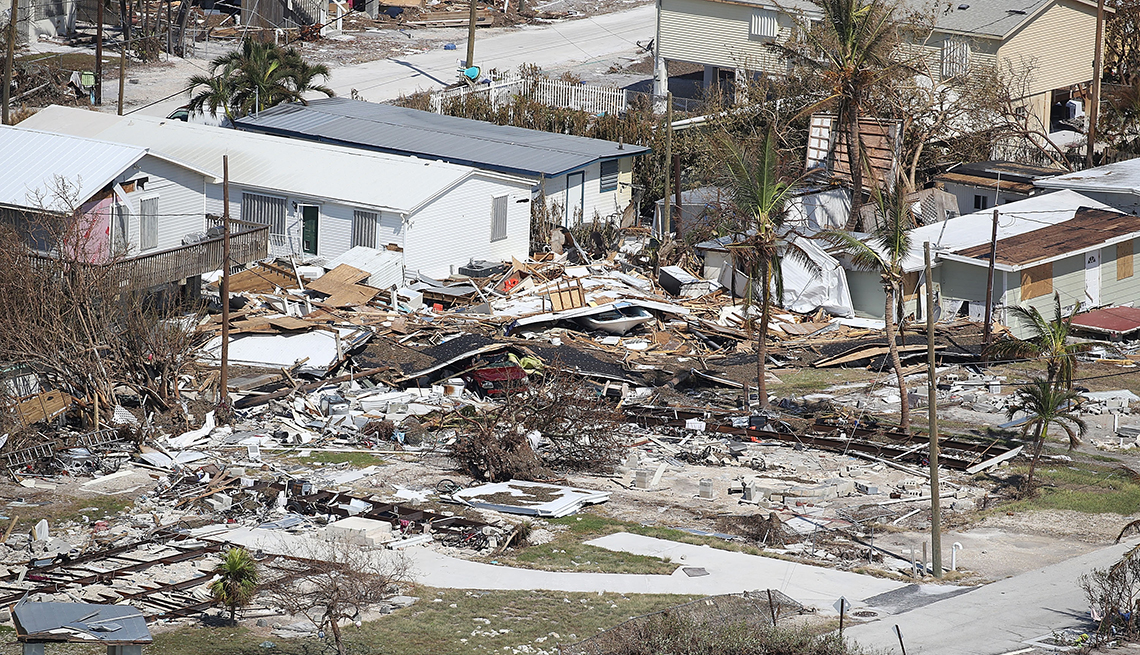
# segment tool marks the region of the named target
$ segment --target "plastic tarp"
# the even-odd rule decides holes
[[[837,260],[810,239],[794,238],[794,244],[812,264],[805,262],[799,257],[781,257],[781,267],[783,278],[783,288],[782,307],[797,313],[811,313],[821,308],[834,316],[854,317],[854,310],[845,271]],[[748,277],[736,270],[736,287],[737,291],[747,288]],[[731,268],[725,267],[718,281],[726,287],[731,287]]]

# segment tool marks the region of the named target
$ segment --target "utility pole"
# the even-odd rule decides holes
[[[97,10],[97,19],[96,48],[94,69],[95,81],[95,105],[102,105],[103,64],[102,59],[103,46],[104,0],[96,0]]]
[[[670,91],[666,96],[667,107],[666,112],[666,132],[664,194],[663,200],[664,220],[663,230],[666,234],[673,232],[673,225],[672,206],[670,201],[671,191],[671,184],[670,173],[672,157],[672,133],[673,111],[672,95]]]
[[[230,316],[229,305],[230,238],[229,219],[229,192],[228,155],[223,155],[223,260],[220,296],[222,311],[221,367],[219,381],[219,406],[223,407],[223,413],[228,414],[228,379]]]
[[[3,77],[2,102],[2,123],[5,125],[9,124],[10,102],[10,90],[14,65],[14,59],[15,43],[17,35],[17,18],[18,0],[12,0],[9,27],[9,32],[7,41],[6,64]]]
[[[993,214],[990,254],[988,267],[985,313],[983,361],[988,361],[988,350],[992,337],[992,317],[993,303],[992,299],[995,270],[996,246],[999,218],[999,210],[995,207]]]
[[[676,210],[676,216],[677,232],[679,237],[683,237],[682,195],[681,182],[681,165],[679,153],[673,155],[674,177],[674,190]]]
[[[935,348],[934,337],[934,298],[930,242],[924,242],[925,258],[927,345],[928,373],[928,398],[929,456],[931,495],[931,534],[933,569],[933,575],[937,578],[942,578],[940,500],[939,489],[938,458],[939,451],[938,438],[938,418],[937,413]]]
[[[477,15],[476,4],[475,0],[469,0],[469,20],[466,65],[467,68],[474,66],[474,57],[475,35]]]
[[[1099,108],[1101,92],[1102,63],[1103,55],[1104,9],[1104,0],[1097,1],[1096,41],[1094,55],[1094,76],[1092,82],[1092,96],[1089,111],[1089,122],[1087,134],[1087,166],[1091,169],[1094,165],[1094,149],[1096,137],[1096,127],[1099,114]]]

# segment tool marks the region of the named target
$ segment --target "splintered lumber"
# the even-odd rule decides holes
[[[70,395],[58,390],[54,390],[35,395],[17,404],[15,408],[21,422],[25,425],[31,425],[41,421],[50,420],[71,406],[73,399]]]
[[[315,389],[325,385],[348,381],[354,379],[366,378],[392,371],[392,367],[384,366],[353,373],[345,374],[332,378],[320,380],[295,387],[291,387],[272,393],[242,398],[234,402],[234,407],[240,409],[265,404],[271,400],[287,396],[295,392],[302,393]]]
[[[409,25],[432,27],[465,26],[469,24],[469,17],[468,10],[465,6],[461,11],[447,11],[427,12],[420,14],[415,20],[405,21]],[[476,26],[488,26],[493,23],[493,19],[487,10],[477,10],[476,21]]]
[[[291,271],[282,267],[267,263],[259,263],[249,268],[231,275],[229,282],[229,292],[234,293],[250,292],[257,293],[273,293],[278,288],[288,289],[297,287],[296,280]]]
[[[841,365],[880,356],[888,353],[890,348],[886,345],[874,345],[870,346],[859,346],[830,357],[820,359],[813,363],[812,367],[828,367]],[[898,353],[904,353],[922,351],[928,348],[924,343],[898,346]],[[934,350],[944,350],[946,345],[937,345]]]
[[[329,306],[339,307],[366,304],[379,293],[379,289],[360,284],[371,275],[367,272],[345,264],[342,264],[318,278],[308,283],[308,288],[331,296],[323,302]]]

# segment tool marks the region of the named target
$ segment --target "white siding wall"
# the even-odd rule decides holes
[[[632,197],[632,158],[623,158],[619,164],[618,184],[616,189],[602,192],[600,179],[601,169],[600,161],[570,173],[584,172],[583,203],[583,221],[594,220],[595,215],[604,218],[625,209]],[[536,190],[544,192],[548,203],[555,202],[562,206],[564,219],[567,202],[567,180],[569,173],[559,176],[545,179]],[[570,222],[564,220],[564,225],[570,226]]]
[[[665,59],[715,66],[732,70],[738,69],[779,74],[787,71],[786,63],[765,44],[775,41],[783,42],[791,36],[794,25],[792,18],[782,12],[778,16],[778,35],[774,38],[762,38],[750,37],[750,22],[753,14],[763,8],[750,5],[704,0],[661,0],[660,21],[661,40],[660,51]]]
[[[158,197],[158,240],[157,247],[146,252],[181,246],[183,237],[191,233],[205,231],[205,202],[204,198],[205,178],[200,174],[169,162],[148,155],[141,159],[137,167],[132,167],[115,180],[120,183],[143,177],[148,178],[143,190],[127,194],[131,215],[129,234],[129,255],[140,255],[140,199]]]
[[[525,257],[529,251],[531,185],[525,181],[515,183],[477,174],[422,208],[410,217],[404,241],[406,270],[436,277],[449,275],[453,266],[457,269],[472,259],[499,261]],[[507,239],[491,242],[492,198],[508,194]]]

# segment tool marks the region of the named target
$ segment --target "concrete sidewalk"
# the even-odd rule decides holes
[[[859,605],[858,600],[903,587],[902,583],[864,575],[763,557],[618,532],[588,543],[615,551],[667,557],[681,565],[672,575],[654,575],[553,572],[507,567],[449,557],[424,547],[412,547],[405,551],[416,583],[441,588],[493,590],[548,590],[572,592],[599,592],[662,594],[713,595],[771,588],[780,590],[805,605],[833,613],[831,606],[840,595]],[[290,534],[280,531],[245,528],[227,529],[221,526],[211,526],[194,532],[208,539],[227,542],[274,554],[295,554],[313,551],[319,542],[311,537]],[[691,577],[683,571],[687,567],[704,568],[708,575]],[[377,558],[399,557],[393,551],[377,551]]]
[[[1126,543],[1105,548],[1036,570],[986,585],[964,594],[944,599],[913,610],[847,629],[844,635],[875,652],[901,653],[893,628],[897,624],[902,631],[907,655],[922,653],[944,655],[996,655],[1014,652],[1047,652],[1034,642],[1064,628],[1083,628],[1089,625],[1089,608],[1083,592],[1076,583],[1079,576],[1096,568],[1104,568],[1116,562],[1123,553],[1137,544],[1136,539]]]

